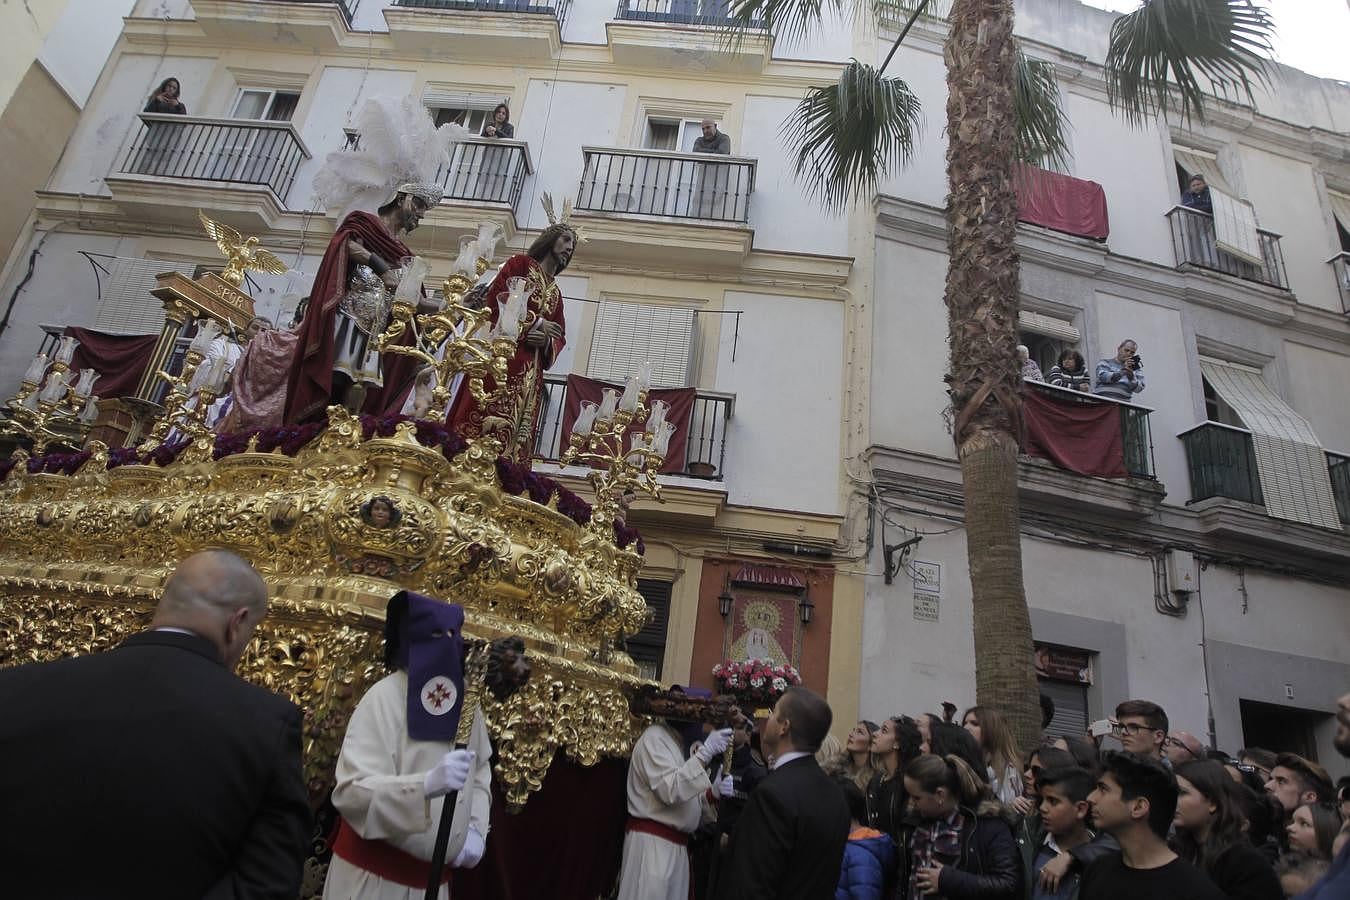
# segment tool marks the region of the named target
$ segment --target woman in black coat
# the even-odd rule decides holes
[[[926,753],[905,769],[904,785],[917,821],[908,837],[897,896],[904,899],[918,893],[948,900],[1020,900],[1024,891],[1022,861],[1009,824],[1001,816],[1001,808],[969,762],[952,753],[944,758]]]
[[[1179,793],[1174,821],[1175,831],[1174,849],[1180,856],[1203,870],[1214,884],[1231,900],[1279,900],[1283,895],[1279,880],[1267,858],[1253,845],[1245,829],[1240,806],[1235,795],[1239,787],[1229,776],[1221,763],[1211,760],[1197,760],[1178,765],[1175,769]]]
[[[177,114],[186,115],[186,108],[180,97],[181,88],[178,79],[170,77],[164,80],[159,87],[152,95],[143,111],[147,113]]]

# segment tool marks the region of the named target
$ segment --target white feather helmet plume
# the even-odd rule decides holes
[[[414,95],[401,98],[378,97],[366,101],[352,124],[358,136],[355,148],[329,153],[314,180],[314,190],[328,211],[337,213],[339,221],[352,211],[361,210],[372,213],[398,193],[408,193],[418,197],[431,207],[440,202],[443,188],[435,182],[449,167],[449,145],[471,135],[468,130],[454,123],[436,127],[426,107]]]

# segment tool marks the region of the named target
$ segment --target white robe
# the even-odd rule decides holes
[[[410,740],[407,731],[407,674],[400,669],[377,682],[359,702],[349,722],[336,768],[336,785],[332,798],[335,807],[356,833],[366,839],[382,840],[426,862],[431,859],[443,800],[425,797],[424,774],[454,746],[452,742]],[[447,855],[447,866],[462,849],[469,824],[487,840],[491,797],[490,742],[483,717],[479,712],[474,719],[469,747],[478,754],[468,783],[458,794]],[[329,867],[323,895],[324,900],[422,900],[426,887],[411,888],[387,881],[334,855]],[[449,898],[448,886],[442,887],[439,897]]]
[[[627,806],[630,817],[652,819],[689,835],[698,827],[705,810],[704,795],[712,786],[702,762],[696,757],[686,759],[681,742],[673,729],[663,724],[648,726],[635,744],[630,761],[627,784]],[[687,849],[655,835],[630,831],[625,836],[618,900],[687,900],[689,893],[689,862]]]

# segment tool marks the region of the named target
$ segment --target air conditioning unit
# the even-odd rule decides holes
[[[1195,556],[1189,552],[1174,549],[1166,551],[1165,562],[1169,588],[1174,593],[1190,594],[1196,591],[1198,587],[1198,577]]]

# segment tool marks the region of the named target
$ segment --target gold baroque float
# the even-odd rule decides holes
[[[513,633],[525,639],[535,670],[529,686],[503,703],[484,703],[498,753],[497,777],[513,807],[539,787],[557,749],[583,765],[628,753],[642,723],[630,715],[626,698],[641,681],[630,658],[613,647],[643,625],[649,612],[635,585],[642,558],[613,541],[612,511],[603,509],[582,527],[555,509],[504,492],[496,480],[497,447],[489,437],[472,443],[452,461],[416,440],[413,423],[402,423],[392,437],[362,440],[360,422],[334,407],[327,429],[295,456],[249,450],[213,462],[210,436],[199,437],[168,466],[127,465],[108,469],[108,450],[100,446],[74,476],[28,473],[21,460],[0,485],[0,666],[104,650],[145,626],[165,578],[180,558],[204,547],[225,547],[251,560],[273,588],[273,607],[239,668],[243,677],[289,696],[306,710],[306,772],[316,799],[331,787],[333,766],[351,708],[380,672],[381,627],[386,600],[400,586],[465,605],[467,635],[487,639]]]

